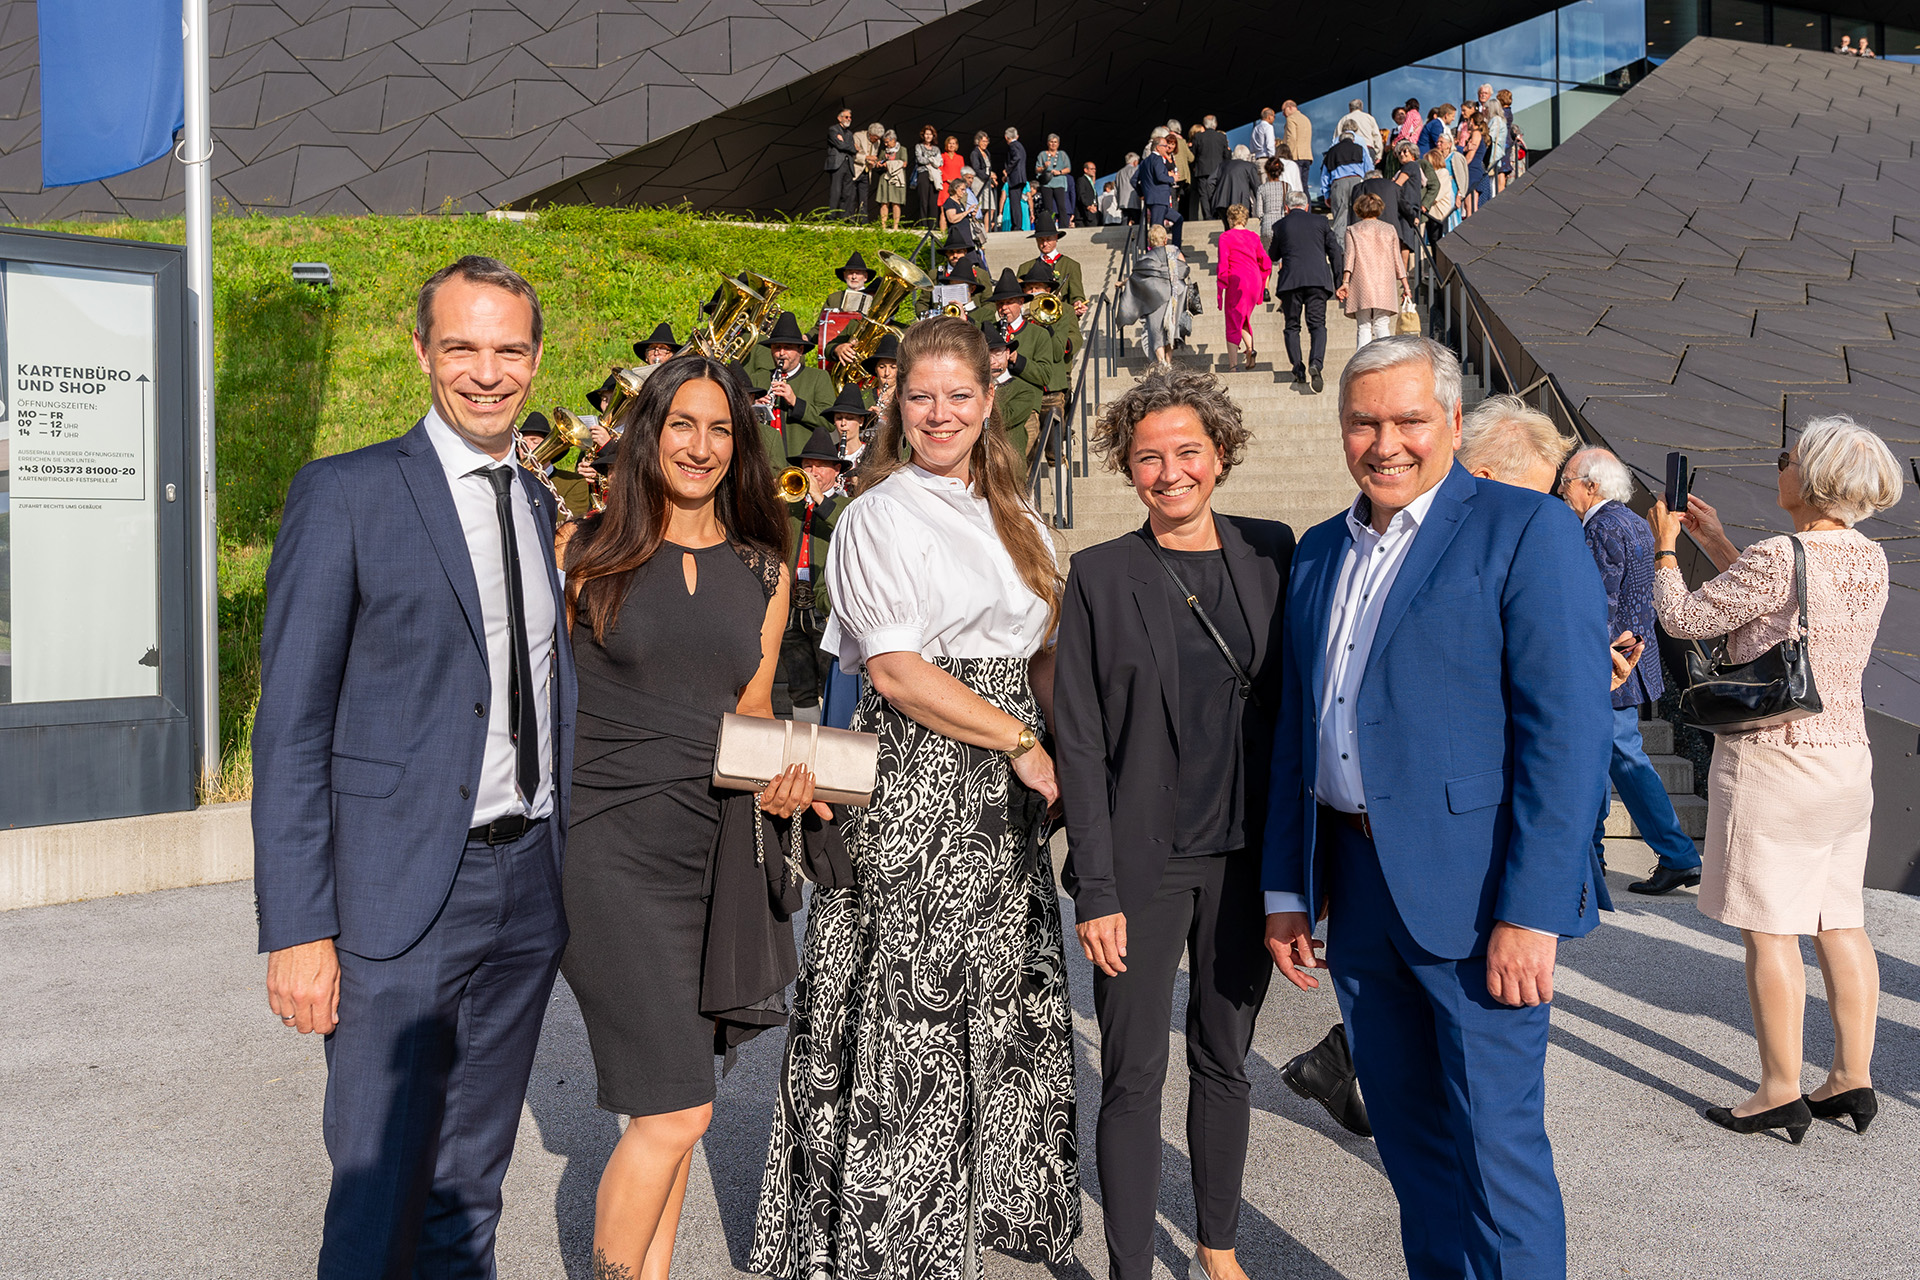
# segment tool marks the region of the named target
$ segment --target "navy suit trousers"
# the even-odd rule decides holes
[[[341,951],[340,1025],[326,1040],[325,1142],[333,1167],[318,1273],[323,1280],[494,1278],[494,1236],[501,1207],[501,1187],[511,1155],[542,1020],[567,938],[551,819],[511,844],[468,843],[446,903],[422,939],[398,957],[376,961]]]
[[[1548,1041],[1549,1006],[1510,1008],[1487,992],[1485,955],[1457,961],[1435,957],[1413,942],[1386,884],[1372,841],[1342,825],[1325,824],[1330,905],[1327,956],[1378,1149],[1400,1206],[1403,1246],[1410,1280],[1561,1280],[1567,1275],[1564,1209],[1544,1122],[1544,1063]]]

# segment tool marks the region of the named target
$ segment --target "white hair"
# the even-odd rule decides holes
[[[1203,124],[1205,128],[1210,129],[1217,128],[1217,118],[1212,115],[1208,115],[1203,118]]]
[[[1129,165],[1137,165],[1140,160],[1140,155],[1136,152],[1130,151],[1126,153],[1125,163]]]
[[[1004,132],[1004,138],[1009,141],[1017,139],[1018,135],[1018,130],[1013,127],[1008,127]]]
[[[1310,209],[1310,204],[1305,192],[1298,190],[1289,190],[1287,194],[1286,205],[1288,209]]]
[[[1478,88],[1476,95],[1480,91],[1485,91],[1492,95],[1494,88],[1490,83],[1483,83]]]
[[[1150,144],[1159,140],[1167,135],[1169,131],[1165,126],[1157,126],[1150,132]]]
[[[1168,131],[1176,133],[1180,132],[1181,128],[1180,122],[1176,119],[1169,119],[1166,126]]]
[[[1250,148],[1244,144],[1238,144],[1233,149],[1232,155],[1234,159],[1242,160],[1246,160],[1250,158]]]
[[[1568,462],[1566,474],[1570,477],[1592,481],[1599,497],[1625,504],[1633,497],[1633,483],[1631,473],[1624,463],[1612,452],[1602,448],[1592,447],[1579,450]]]
[[[1484,469],[1504,483],[1514,483],[1529,470],[1529,460],[1537,460],[1555,471],[1577,444],[1577,438],[1563,434],[1550,417],[1514,395],[1495,395],[1482,401],[1463,417],[1460,446],[1455,457],[1469,471]]]
[[[1895,457],[1881,437],[1842,414],[1810,420],[1804,428],[1793,454],[1799,469],[1802,499],[1810,506],[1849,526],[1899,502],[1903,489],[1903,478]]]
[[[1341,374],[1339,401],[1340,412],[1343,417],[1351,381],[1360,376],[1422,361],[1426,363],[1433,377],[1435,400],[1450,419],[1460,407],[1462,375],[1459,360],[1448,348],[1426,337],[1414,335],[1397,335],[1371,341],[1349,358]]]
[[[1364,101],[1361,99],[1350,100],[1348,110],[1355,112],[1363,111],[1365,107]]]

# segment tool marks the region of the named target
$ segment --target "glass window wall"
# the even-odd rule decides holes
[[[1630,74],[1624,81],[1620,74],[1643,57],[1647,13],[1643,0],[1581,0],[1558,10],[1560,80],[1619,88],[1631,83]]]
[[[1765,23],[1767,6],[1755,0],[1710,0],[1709,32],[1713,37],[1759,43],[1766,43]]]
[[[1650,61],[1657,63],[1674,54],[1686,43],[1701,33],[1701,6],[1698,0],[1648,0],[1646,12],[1646,55]]]
[[[1556,42],[1556,14],[1546,13],[1481,39],[1470,42],[1465,46],[1467,72],[1470,78],[1476,75],[1507,75],[1549,80],[1555,78]]]
[[[1884,28],[1883,45],[1877,51],[1881,56],[1891,60],[1909,63],[1920,63],[1920,31],[1889,26]]]
[[[1779,46],[1818,50],[1825,48],[1825,41],[1822,34],[1823,18],[1819,13],[1802,9],[1774,6],[1772,14],[1772,43]]]

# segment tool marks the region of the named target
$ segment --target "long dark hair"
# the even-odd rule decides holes
[[[775,480],[744,380],[729,367],[696,353],[687,353],[655,366],[639,393],[622,406],[612,426],[621,433],[608,486],[606,510],[581,522],[567,549],[567,599],[574,617],[587,622],[599,643],[617,617],[638,569],[649,561],[663,544],[671,493],[660,462],[660,433],[679,390],[690,382],[705,380],[719,385],[727,397],[733,432],[732,462],[713,492],[716,517],[730,543],[784,560],[789,529],[786,514],[776,494]]]

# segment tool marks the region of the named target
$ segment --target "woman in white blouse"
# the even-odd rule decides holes
[[[1058,901],[1042,839],[1046,809],[1059,797],[1052,758],[1039,742],[1052,677],[1051,633],[1061,585],[1047,532],[1022,495],[1020,460],[995,422],[987,346],[980,331],[961,317],[917,323],[899,345],[898,392],[861,464],[860,493],[838,523],[826,575],[835,607],[823,643],[846,670],[865,669],[853,728],[880,735],[879,777],[870,809],[856,810],[844,826],[857,886],[814,890],[750,1268],[780,1277],[914,1276],[917,1280],[973,1280],[984,1248],[1038,1253],[1063,1262],[1080,1225],[1071,1028]]]

